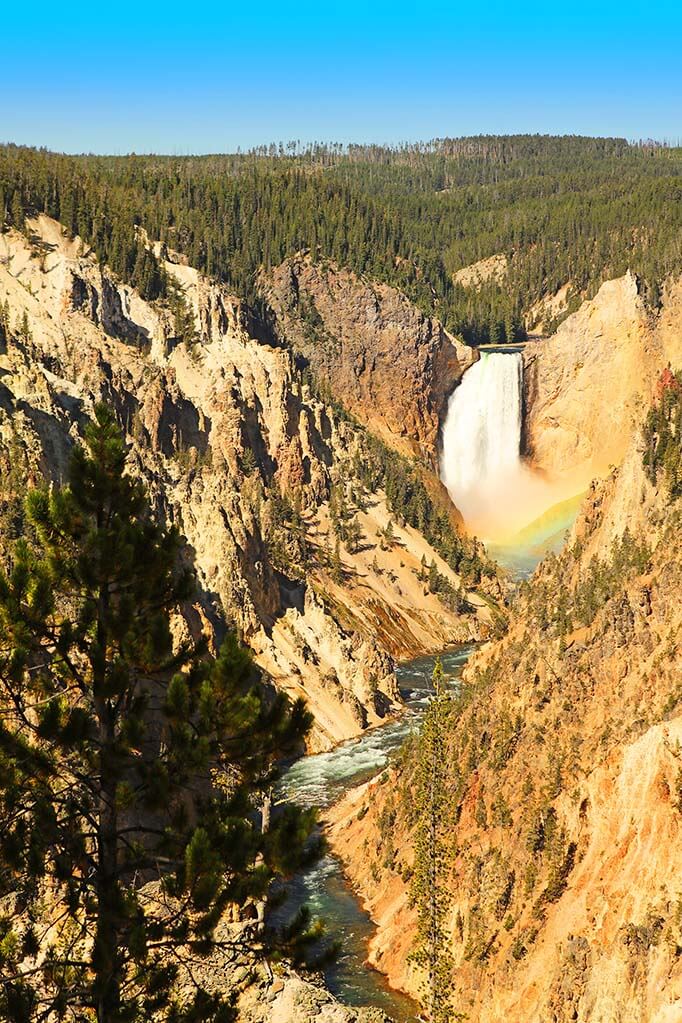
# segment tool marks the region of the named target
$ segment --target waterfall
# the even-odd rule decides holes
[[[522,410],[523,363],[521,353],[482,353],[480,358],[466,373],[450,397],[442,437],[441,477],[453,500],[467,521],[480,530],[482,535],[498,532],[500,525],[509,528],[514,517],[510,505],[518,494],[525,470],[520,458]]]

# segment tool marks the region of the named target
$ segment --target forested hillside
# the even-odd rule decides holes
[[[471,343],[511,340],[523,336],[530,306],[567,286],[562,315],[604,280],[631,269],[642,277],[649,304],[657,306],[662,279],[682,268],[682,150],[652,144],[632,145],[621,139],[531,136],[480,137],[390,148],[361,146],[270,146],[245,154],[197,157],[127,156],[123,157],[65,156],[11,145],[0,148],[0,221],[20,227],[28,213],[45,212],[85,239],[122,279],[140,289],[145,298],[174,297],[161,262],[144,246],[136,226],[187,256],[191,264],[228,284],[264,313],[257,291],[257,270],[274,266],[300,249],[401,288],[424,310]],[[502,274],[469,285],[452,276],[465,266],[494,255],[504,256]]]

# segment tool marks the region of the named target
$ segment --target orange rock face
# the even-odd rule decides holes
[[[449,334],[437,320],[423,315],[403,294],[387,285],[365,281],[349,271],[313,261],[302,255],[292,258],[273,271],[264,283],[281,332],[309,362],[313,371],[358,419],[404,453],[419,455],[435,469],[439,425],[448,395],[465,370],[476,360],[477,353]]]

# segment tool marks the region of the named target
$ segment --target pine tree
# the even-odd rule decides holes
[[[240,467],[245,476],[247,477],[251,476],[258,467],[258,460],[252,448],[249,447],[244,449],[243,453],[240,458]]]
[[[393,522],[390,518],[385,528],[377,530],[377,535],[380,541],[380,546],[382,550],[392,550],[396,542]]]
[[[29,343],[32,339],[32,334],[26,310],[24,310],[22,317],[17,326],[17,332],[19,336],[25,343]]]
[[[350,554],[356,553],[359,548],[363,533],[360,524],[355,516],[348,521],[345,532],[345,545]]]
[[[180,283],[169,277],[167,286],[169,307],[173,315],[175,337],[185,342],[189,345],[193,344],[197,339],[196,321],[192,306],[186,295],[185,290]]]
[[[343,571],[340,550],[340,542],[337,536],[331,560],[331,573],[333,581],[339,584],[343,581]]]
[[[10,334],[10,314],[8,301],[6,300],[4,304],[0,302],[0,353],[4,353],[6,351],[6,347]]]
[[[14,227],[18,230],[22,230],[24,226],[25,218],[24,208],[22,200],[22,196],[20,191],[17,187],[13,193],[11,203],[11,221]]]
[[[9,573],[0,575],[0,874],[0,894],[11,897],[14,915],[0,920],[0,1018],[26,1023],[45,1018],[97,1019],[98,1023],[124,1023],[152,1019],[223,1021],[229,1018],[229,1005],[198,987],[183,1007],[173,1003],[173,982],[187,953],[194,958],[215,948],[215,928],[228,905],[264,899],[275,872],[296,866],[311,820],[289,807],[273,817],[265,834],[258,824],[259,793],[272,785],[274,759],[299,743],[310,722],[301,702],[289,709],[282,697],[267,700],[253,685],[250,657],[230,635],[217,658],[208,658],[200,643],[171,641],[170,615],[191,594],[192,574],[178,566],[180,536],[151,518],[142,486],[125,473],[126,450],[111,411],[100,405],[72,457],[68,487],[30,493],[26,505],[33,541],[18,541]]]
[[[446,927],[450,898],[447,886],[448,831],[447,810],[448,801],[444,768],[446,761],[445,732],[445,714],[449,697],[445,690],[442,663],[437,659],[433,673],[434,696],[424,717],[418,740],[418,758],[415,782],[415,804],[419,810],[415,838],[415,857],[412,891],[418,914],[417,946],[412,958],[425,972],[423,1003],[431,1023],[450,1023],[460,1017],[452,1012],[452,960],[449,950],[449,937]]]

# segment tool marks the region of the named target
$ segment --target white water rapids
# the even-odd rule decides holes
[[[512,536],[552,503],[545,481],[537,477],[524,463],[521,457],[521,439],[523,416],[523,361],[520,352],[482,352],[479,359],[465,374],[450,398],[442,436],[441,477],[466,522],[484,539],[500,540]]]

